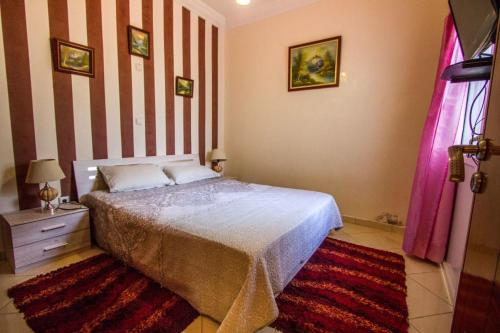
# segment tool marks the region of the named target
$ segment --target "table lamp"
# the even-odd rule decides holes
[[[213,163],[212,169],[217,172],[220,173],[223,171],[223,168],[221,164],[220,163],[221,161],[225,161],[228,159],[227,158],[223,150],[221,149],[214,149],[213,151],[212,149],[211,157],[212,165]]]
[[[58,163],[55,159],[42,159],[40,160],[32,160],[30,163],[25,182],[29,184],[40,184],[45,183],[45,186],[40,190],[39,195],[40,199],[46,203],[44,209],[49,210],[52,215],[54,212],[54,207],[50,202],[58,197],[58,190],[49,186],[48,182],[60,180],[66,177],[65,176]]]

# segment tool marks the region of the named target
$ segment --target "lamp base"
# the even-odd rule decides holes
[[[52,205],[51,201],[58,197],[58,190],[54,188],[49,186],[48,183],[45,183],[45,186],[40,190],[39,195],[40,199],[45,202],[45,206],[44,206],[43,210],[51,212],[49,213],[54,215],[55,209],[56,208]]]
[[[54,216],[56,208],[51,202],[45,202],[45,206],[42,209],[43,212],[47,212]]]
[[[223,167],[218,161],[216,162],[212,162],[212,168],[215,172],[220,173],[222,173],[223,169]]]
[[[223,171],[223,167],[220,165],[215,165],[213,168],[213,170],[217,172],[217,173],[221,173]]]

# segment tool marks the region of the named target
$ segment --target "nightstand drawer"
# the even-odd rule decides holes
[[[14,253],[15,267],[18,268],[56,256],[63,254],[82,248],[90,246],[90,233],[88,229],[83,230],[40,241],[35,243],[15,248]]]
[[[54,217],[41,220],[35,222],[27,223],[15,226],[12,227],[12,239],[13,247],[17,247],[62,235],[89,228],[89,216],[87,211],[83,211],[77,213]]]

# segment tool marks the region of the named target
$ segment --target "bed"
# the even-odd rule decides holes
[[[314,252],[331,230],[342,226],[339,210],[332,196],[324,193],[244,183],[232,179],[220,178],[204,180],[186,184],[137,191],[114,193],[99,189],[96,166],[139,163],[191,165],[198,164],[196,155],[110,160],[78,161],[74,164],[79,198],[90,208],[97,242],[104,249],[186,299],[201,313],[220,322],[219,333],[253,332],[273,322],[278,314],[275,298]]]

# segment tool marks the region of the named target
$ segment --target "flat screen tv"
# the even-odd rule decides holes
[[[474,59],[482,52],[491,45],[496,31],[496,25],[498,17],[498,0],[448,0],[454,20],[460,42],[465,60]]]

